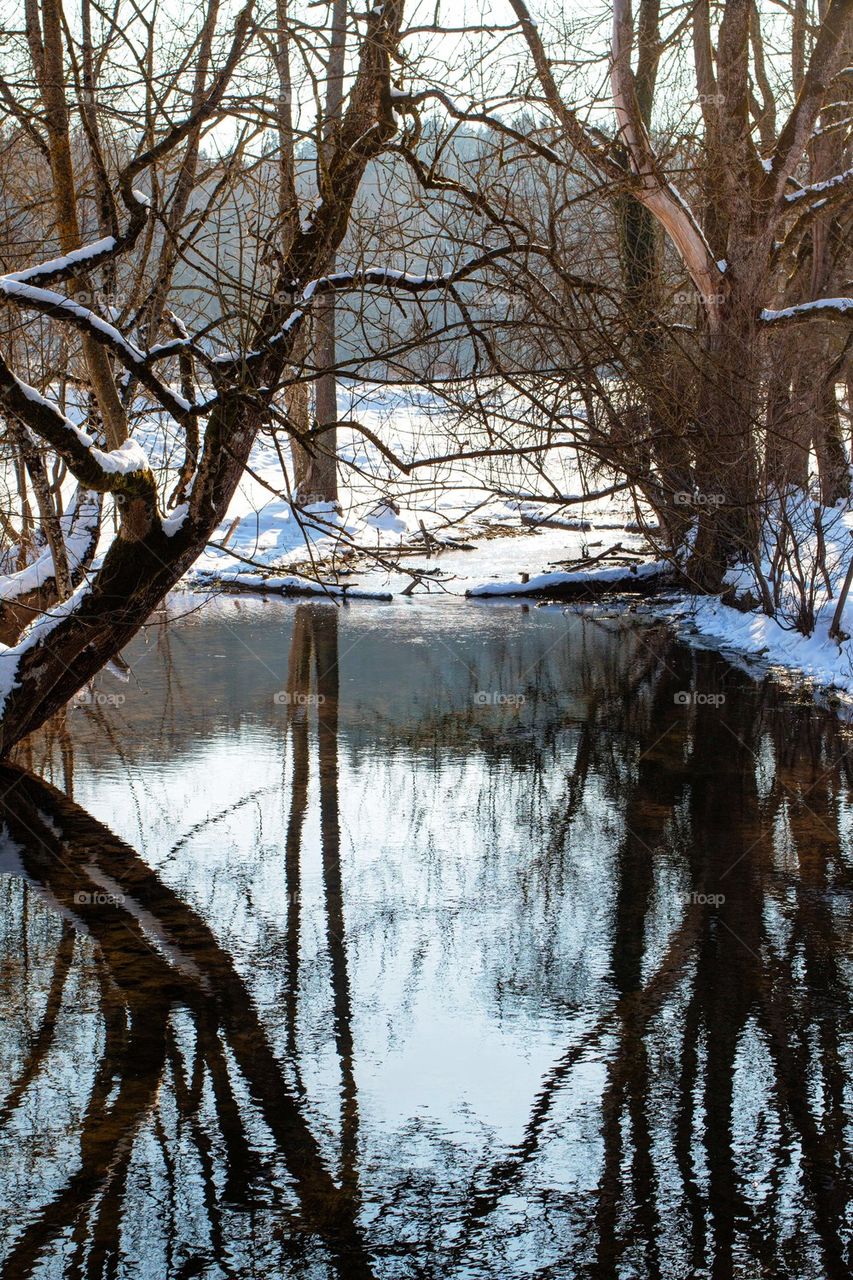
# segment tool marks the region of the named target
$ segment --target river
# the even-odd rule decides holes
[[[345,606],[179,596],[128,649],[129,680],[103,674],[92,691],[29,743],[0,777],[0,1257],[5,1278],[116,1277],[122,1280],[552,1278],[814,1280],[851,1274],[853,1105],[851,731],[803,695],[675,640],[667,628],[628,615],[430,601]]]

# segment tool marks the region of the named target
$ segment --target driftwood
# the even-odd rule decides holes
[[[479,588],[475,594],[466,591],[466,596],[476,599],[519,598],[532,598],[544,600],[567,601],[596,600],[607,596],[628,594],[643,596],[650,596],[678,585],[675,573],[668,567],[653,574],[640,575],[626,567],[622,575],[604,578],[589,578],[579,574],[576,580],[566,579],[546,585],[520,584],[510,592],[505,589],[491,591],[487,588]]]
[[[581,571],[608,559],[614,560],[614,568],[620,564],[629,569],[631,563],[631,559],[640,560],[644,559],[643,553],[634,551],[629,548],[623,548],[621,543],[616,543],[594,556],[577,557],[571,560],[550,562],[552,571]]]
[[[308,598],[319,601],[331,599],[338,602],[352,598],[386,602],[392,600],[392,594],[388,592],[370,592],[353,584],[328,583],[306,578],[304,586],[299,583],[276,584],[275,579],[264,579],[259,576],[256,583],[242,582],[224,578],[210,577],[201,584],[201,590],[214,590],[227,594],[243,594],[259,596],[275,595],[285,598]]]
[[[591,531],[593,527],[591,521],[582,519],[568,520],[563,520],[557,517],[543,517],[521,514],[520,522],[523,526],[533,528],[551,528],[573,532],[586,532]]]

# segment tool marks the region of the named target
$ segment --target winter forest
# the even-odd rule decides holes
[[[853,0],[10,0],[0,0],[0,1274],[9,1280],[839,1280],[853,1265]]]

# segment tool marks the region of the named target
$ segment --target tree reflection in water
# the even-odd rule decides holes
[[[258,975],[233,955],[222,919],[191,904],[142,856],[72,800],[72,739],[59,727],[47,753],[61,765],[62,792],[20,767],[1,773],[5,854],[18,874],[2,878],[3,1093],[0,1132],[8,1220],[3,1229],[4,1276],[128,1277],[250,1276],[837,1277],[851,1273],[851,1138],[849,733],[835,720],[770,683],[752,684],[714,655],[686,650],[657,628],[603,628],[574,620],[568,646],[550,644],[563,618],[522,663],[512,629],[465,649],[463,662],[402,720],[376,703],[351,735],[341,675],[350,660],[335,608],[302,605],[293,612],[283,719],[268,749],[283,753],[281,851],[287,890],[274,945],[258,955]],[[559,1050],[536,1086],[508,1080],[517,1118],[513,1140],[491,1141],[457,1113],[434,1117],[427,1103],[400,1128],[378,1122],[370,1093],[372,1064],[402,1037],[421,997],[430,946],[444,953],[428,991],[438,1027],[458,985],[478,988],[502,1034],[514,1036],[546,1014]],[[446,892],[447,862],[417,843],[418,823],[448,800],[473,768],[477,787],[466,800],[483,845],[460,857]],[[383,845],[398,819],[411,862],[421,858],[437,903],[413,916],[405,884],[371,899],[363,883],[383,862],[357,867],[360,851]],[[365,1044],[390,950],[405,972],[387,1043]],[[336,1061],[337,1120],[315,1105],[319,1024]],[[484,716],[471,691],[495,686],[514,687],[527,672],[522,710]],[[302,890],[314,858],[319,870],[322,947],[311,949],[312,903]],[[376,773],[394,758],[417,777],[411,805],[400,790],[400,772]],[[361,777],[363,805],[351,809],[347,790]],[[275,973],[275,1017],[262,987]],[[362,959],[377,938],[382,964]],[[483,1084],[493,1070],[483,1044]]]

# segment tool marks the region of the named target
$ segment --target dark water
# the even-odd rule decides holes
[[[849,731],[800,698],[749,678],[715,655],[678,646],[662,628],[505,606],[294,606],[225,600],[166,629],[154,624],[129,652],[131,682],[102,677],[92,698],[37,738],[0,780],[0,1001],[0,1252],[3,1277],[265,1278],[786,1277],[846,1277],[851,1265],[851,792]]]

